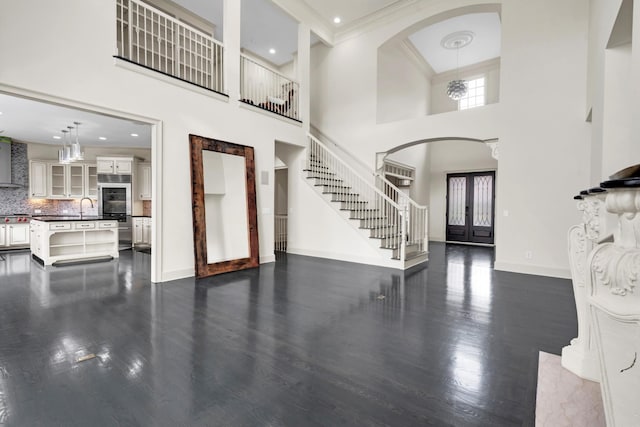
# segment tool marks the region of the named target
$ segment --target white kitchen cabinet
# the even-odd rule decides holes
[[[24,223],[22,224],[13,223],[11,224],[4,224],[0,225],[0,247],[6,248],[9,247],[22,247],[29,246],[30,242],[30,231],[29,224]]]
[[[32,226],[34,230],[34,236],[39,240],[31,243],[31,252],[43,261],[44,265],[50,265],[58,261],[64,261],[106,257],[118,258],[118,222],[101,220],[97,221],[80,220],[68,221],[48,221],[32,220]]]
[[[28,246],[30,242],[30,233],[29,224],[8,224],[7,240],[8,246]]]
[[[97,169],[97,165],[93,164],[84,164],[85,172],[84,196],[93,199],[98,199]]]
[[[134,227],[133,236],[133,245],[136,246],[140,245],[143,246],[151,246],[152,241],[151,238],[151,233],[152,219],[147,217],[134,217],[133,220]]]
[[[48,195],[47,179],[48,169],[48,164],[44,161],[30,161],[30,169],[29,182],[30,188],[29,193],[31,198],[46,198]]]
[[[85,164],[62,164],[52,163],[49,164],[47,180],[48,184],[48,198],[57,199],[61,199],[80,198],[84,197]]]
[[[151,234],[152,219],[150,218],[143,218],[143,243],[149,245],[150,247],[152,243]]]
[[[136,176],[138,190],[137,192],[137,196],[139,200],[151,200],[152,196],[152,174],[151,163],[139,163],[137,167],[137,178]]]
[[[125,158],[103,157],[97,157],[96,161],[97,167],[97,173],[102,174],[132,174],[133,166],[133,158]]]
[[[134,217],[133,220],[133,246],[140,245],[143,241],[143,218],[139,217]]]

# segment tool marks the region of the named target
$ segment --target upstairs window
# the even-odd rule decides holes
[[[485,77],[480,77],[472,80],[468,80],[468,90],[466,95],[458,101],[458,109],[463,110],[477,107],[484,106],[486,102],[485,91]]]

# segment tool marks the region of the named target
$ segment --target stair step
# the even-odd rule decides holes
[[[397,226],[394,224],[388,224],[386,225],[379,225],[363,227],[358,227],[362,229],[375,230],[379,230],[393,228]]]
[[[305,169],[304,171],[305,171],[309,172],[307,176],[309,178],[330,178],[336,175],[334,172],[316,172],[309,170]]]
[[[375,208],[366,208],[358,207],[356,208],[340,208],[341,211],[364,212],[379,212],[379,209]]]
[[[326,194],[339,195],[349,197],[359,197],[359,194],[357,193],[352,193],[348,191],[328,191],[326,188],[323,192],[322,190],[322,194]]]
[[[304,170],[307,171],[318,171],[318,169],[327,170],[329,169],[329,167],[322,165],[314,164],[310,164],[307,169],[306,167]]]
[[[365,208],[364,207],[368,205],[368,201],[347,201],[331,200],[333,201],[341,203],[340,211],[341,210],[362,210]]]
[[[387,234],[389,235],[381,236],[370,236],[371,239],[374,239],[382,241],[400,239],[401,237],[397,235],[393,234]],[[386,243],[382,243],[381,241],[381,245],[383,245]]]
[[[315,179],[315,185],[319,186],[320,185],[327,185],[331,186],[336,184],[333,183],[340,183],[345,182],[341,179],[335,178],[320,178],[314,177],[308,179]],[[352,187],[348,187],[346,188],[350,188]]]
[[[425,251],[416,251],[405,255],[405,261],[409,261],[418,257],[426,255],[429,252]],[[400,258],[399,256],[395,256],[390,259],[396,260],[400,260]]]
[[[364,212],[356,214],[355,215],[352,210],[352,216],[351,214],[350,219],[368,220],[384,220],[388,219],[388,217],[380,215],[381,214],[377,211],[373,211],[368,213]]]
[[[328,192],[334,194],[344,194],[353,187],[338,185],[337,185],[315,184],[315,186],[320,187],[324,187],[323,193]]]
[[[360,228],[366,228],[377,227],[382,225],[386,225],[388,218],[383,217],[381,218],[352,218],[350,219],[355,219],[360,221]]]

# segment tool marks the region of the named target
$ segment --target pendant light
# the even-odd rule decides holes
[[[459,79],[459,50],[471,43],[474,37],[474,33],[469,31],[460,31],[448,35],[443,38],[441,42],[441,46],[446,49],[456,49],[456,78],[448,83],[447,88],[447,95],[453,100],[457,101],[464,97],[467,93],[468,88],[467,83],[464,79]]]
[[[59,152],[58,162],[61,164],[69,164],[71,160],[70,157],[70,148],[67,144],[67,135],[70,131],[64,129],[60,131],[63,133],[63,145]]]
[[[84,152],[82,152],[81,147],[79,141],[79,128],[80,122],[74,122],[76,131],[76,136],[75,140],[76,141],[71,144],[71,157],[72,161],[79,161],[84,160]]]

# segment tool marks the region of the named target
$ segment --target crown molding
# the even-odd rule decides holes
[[[276,5],[299,22],[307,24],[314,33],[326,44],[332,47],[335,43],[335,36],[334,29],[314,10],[307,5],[304,1],[296,0],[270,0]]]
[[[434,74],[432,78],[432,84],[436,84],[442,82],[452,80],[459,74],[462,78],[467,78],[471,76],[475,73],[482,73],[492,69],[499,69],[501,58],[497,57],[464,67],[443,72],[438,74]]]
[[[337,44],[365,33],[405,15],[410,13],[411,11],[415,12],[415,5],[421,3],[425,2],[425,0],[400,0],[396,2],[368,15],[362,17],[355,20],[351,23],[345,25],[335,31],[334,42]]]

